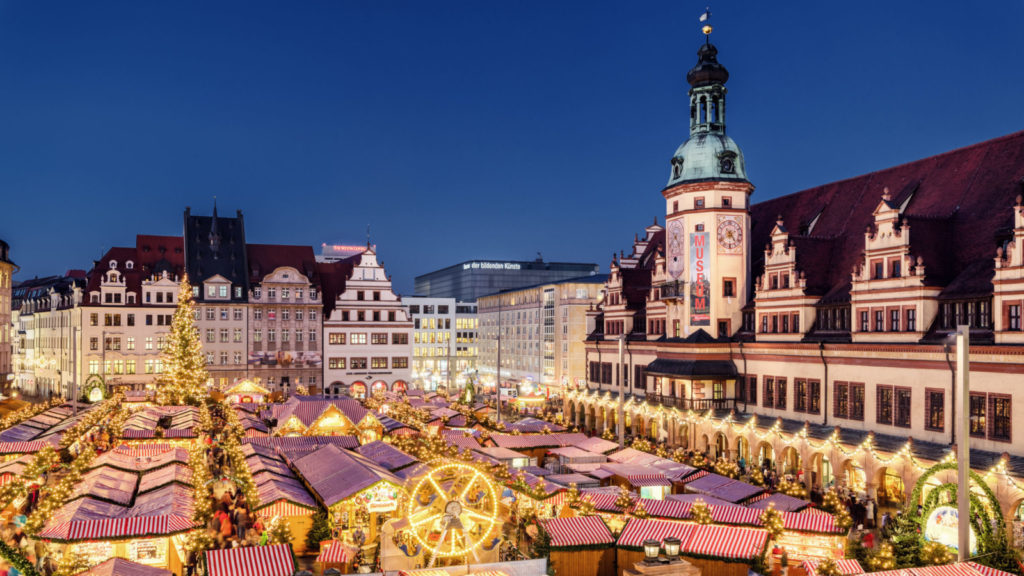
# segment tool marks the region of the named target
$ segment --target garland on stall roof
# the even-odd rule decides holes
[[[29,517],[24,528],[26,533],[30,535],[36,535],[53,516],[58,509],[72,496],[76,485],[96,455],[92,444],[86,443],[82,450],[68,468],[67,472],[56,485],[42,491],[37,506]]]
[[[67,449],[76,442],[85,438],[91,429],[112,417],[117,411],[122,410],[124,398],[123,393],[118,393],[84,414],[77,423],[62,434],[59,444],[60,449]]]
[[[0,489],[0,509],[4,509],[17,499],[26,497],[28,493],[28,483],[36,481],[43,473],[51,470],[60,463],[60,456],[52,446],[46,446],[37,453],[32,461],[23,469],[22,473]]]
[[[0,538],[0,557],[4,558],[11,566],[19,571],[22,576],[41,576],[32,563],[27,560],[18,548],[9,545]]]
[[[41,413],[62,403],[60,399],[54,399],[47,402],[43,402],[38,404],[29,404],[17,410],[10,413],[0,420],[0,431],[10,428]]]
[[[242,426],[236,413],[229,407],[225,406],[223,411],[226,422],[222,447],[230,462],[236,484],[245,495],[250,510],[256,510],[259,506],[260,502],[257,488],[244,454],[241,449]]]
[[[207,486],[211,479],[209,468],[206,463],[205,450],[202,444],[192,443],[188,446],[189,456],[189,466],[192,472],[192,482],[194,493],[194,514],[193,519],[197,524],[204,525],[209,521],[213,514],[212,504],[210,500]]]

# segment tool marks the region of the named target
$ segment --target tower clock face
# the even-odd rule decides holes
[[[730,250],[735,250],[741,246],[743,239],[743,231],[741,225],[735,220],[728,220],[720,221],[717,232],[717,238],[720,245],[724,248]]]

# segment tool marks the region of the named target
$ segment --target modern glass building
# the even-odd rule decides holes
[[[549,283],[598,273],[599,269],[598,264],[588,263],[575,263],[545,262],[539,259],[534,261],[488,261],[478,260],[468,261],[415,277],[415,291],[418,296],[452,298],[464,302],[475,301],[481,296],[505,290]]]

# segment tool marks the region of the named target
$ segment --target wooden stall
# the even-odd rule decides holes
[[[613,544],[615,540],[609,528],[601,518],[596,516],[557,518],[542,522],[543,529],[550,535],[550,563],[559,576],[616,576],[616,559]]]

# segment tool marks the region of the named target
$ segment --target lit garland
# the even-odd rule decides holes
[[[185,537],[184,547],[187,551],[194,552],[198,555],[207,550],[213,549],[216,543],[212,535],[204,528],[187,533]]]
[[[768,507],[761,513],[759,518],[761,523],[767,532],[770,540],[777,540],[782,534],[784,530],[784,526],[783,517],[781,513],[775,509],[774,503],[770,503]]]
[[[696,499],[691,508],[690,515],[691,519],[698,524],[706,525],[713,522],[709,506],[702,498]]]
[[[95,457],[96,453],[92,444],[87,443],[72,463],[68,466],[68,470],[56,485],[45,489],[41,493],[38,505],[27,520],[24,528],[26,533],[33,535],[37,534],[44,526],[47,521],[52,518],[55,513],[72,495],[75,487]]]
[[[193,519],[197,524],[205,525],[213,515],[212,504],[208,496],[207,485],[211,479],[205,456],[205,451],[202,445],[197,443],[190,443],[188,447],[189,455],[189,466],[192,472],[192,482],[194,489],[194,514]]]
[[[82,416],[75,425],[63,432],[59,444],[60,448],[65,449],[85,438],[92,428],[111,419],[116,412],[123,409],[124,394],[119,393],[102,402]]]
[[[654,453],[654,448],[651,442],[645,438],[641,437],[637,437],[632,443],[631,447],[636,450],[648,453]]]
[[[170,333],[166,339],[162,355],[165,370],[164,374],[158,381],[157,402],[163,405],[199,405],[207,396],[207,382],[209,378],[198,329],[195,325],[195,306],[192,288],[186,275],[181,281],[178,296],[178,304],[173,317]]]
[[[250,510],[256,510],[259,506],[260,502],[257,488],[244,454],[241,449],[242,426],[236,413],[231,407],[222,404],[222,411],[225,418],[224,437],[222,447],[229,460],[237,486],[245,496]]]
[[[14,426],[45,411],[62,403],[61,399],[53,399],[53,400],[36,404],[29,404],[15,411],[0,419],[0,430],[5,430]]]
[[[23,470],[21,474],[12,481],[0,489],[0,509],[5,508],[17,499],[28,495],[28,483],[36,481],[43,473],[51,470],[60,464],[60,456],[52,446],[46,446],[36,453],[33,459]]]
[[[757,486],[764,487],[766,483],[763,472],[756,466],[750,467],[749,479],[751,483]]]

